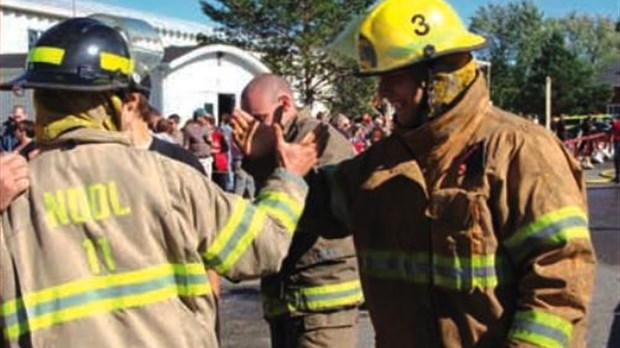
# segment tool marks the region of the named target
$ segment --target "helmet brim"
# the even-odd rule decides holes
[[[113,83],[93,84],[92,81],[86,81],[80,78],[76,78],[75,75],[61,74],[47,74],[35,73],[27,71],[10,81],[0,84],[0,90],[40,89],[50,89],[76,91],[97,92],[129,88],[129,83],[120,81],[117,81]]]

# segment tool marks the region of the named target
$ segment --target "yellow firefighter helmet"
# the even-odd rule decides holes
[[[340,36],[338,40],[356,39],[358,68],[361,75],[376,75],[391,71],[423,61],[432,59],[452,53],[469,52],[481,47],[486,43],[486,39],[479,35],[469,32],[464,26],[458,15],[450,5],[442,0],[385,0],[372,7],[361,21],[356,18],[357,35],[351,35],[351,26],[347,27],[348,33]],[[342,47],[351,47],[350,42],[341,42]]]

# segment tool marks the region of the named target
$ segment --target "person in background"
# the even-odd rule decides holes
[[[327,239],[318,237],[319,231],[313,230],[313,221],[303,214],[298,230],[281,271],[276,275],[264,277],[261,282],[261,292],[264,316],[269,324],[271,335],[272,348],[356,347],[358,324],[358,307],[363,300],[352,238],[348,237]],[[242,110],[234,110],[232,127],[243,133],[243,125],[251,127],[282,125],[285,136],[289,141],[298,141],[311,134],[321,131],[327,135],[325,144],[320,145],[320,166],[339,162],[353,155],[350,143],[336,130],[312,117],[308,108],[297,110],[290,85],[284,78],[271,74],[262,74],[251,80],[242,92],[241,102]],[[273,169],[273,151],[262,153],[249,149],[239,137],[237,143],[247,156],[244,160],[244,167],[255,179],[259,188],[265,185],[265,174]],[[312,200],[310,195],[307,206],[323,204]],[[333,229],[341,226],[327,226]],[[261,148],[252,145],[251,149]]]
[[[211,148],[211,152],[213,159],[213,181],[224,190],[228,192],[227,185],[230,165],[229,150],[229,144],[223,131],[220,127],[215,126],[214,120],[210,119]]]
[[[199,108],[194,111],[193,117],[193,121],[186,124],[184,128],[184,147],[191,151],[199,160],[204,168],[208,178],[212,179],[212,173],[213,159],[211,151],[211,143],[212,143],[210,131],[208,127],[207,114],[203,108]]]
[[[620,183],[620,114],[616,114],[615,119],[612,124],[611,130],[614,152],[614,158],[615,176],[613,180],[616,183]]]
[[[17,124],[14,135],[18,142],[16,146],[13,151],[18,153],[24,157],[29,160],[36,156],[38,152],[37,146],[34,140],[35,134],[35,126],[33,121],[29,120],[23,120]]]
[[[156,125],[156,126],[152,135],[162,140],[172,144],[180,145],[182,144],[177,143],[173,136],[174,126],[172,121],[162,118],[160,118]]]
[[[234,176],[234,185],[233,192],[237,195],[250,199],[254,199],[256,191],[254,179],[248,172],[244,170],[242,166],[243,160],[243,153],[233,141],[231,148],[232,168]]]
[[[179,115],[177,114],[170,114],[172,115],[168,116],[168,120],[172,122],[172,128],[171,135],[175,142],[182,145],[184,142],[183,133],[180,129],[179,127],[181,120]]]
[[[566,120],[563,114],[561,114],[557,119],[554,125],[554,131],[557,137],[562,141],[568,140],[568,130]]]
[[[387,136],[386,135],[384,131],[381,127],[377,126],[378,127],[373,128],[369,136],[369,146],[371,146],[377,143]]]
[[[15,136],[15,130],[18,124],[28,118],[27,114],[23,105],[15,105],[12,110],[12,112],[8,119],[2,125],[3,129],[0,136],[0,152],[3,151],[9,152],[13,151],[17,145],[19,141]]]
[[[224,180],[224,189],[228,192],[234,192],[234,176],[232,155],[233,143],[232,128],[230,124],[231,120],[231,116],[230,113],[224,113],[221,118],[220,129],[222,132],[228,148],[227,155],[228,168],[227,169],[227,174]]]

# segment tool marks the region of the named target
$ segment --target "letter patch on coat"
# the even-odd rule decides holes
[[[43,198],[47,221],[50,227],[55,227],[70,224],[80,224],[89,221],[94,221],[103,220],[115,216],[123,216],[131,214],[132,210],[126,203],[120,200],[116,183],[111,181],[106,183],[97,183],[86,186],[77,186],[50,192],[44,192]]]

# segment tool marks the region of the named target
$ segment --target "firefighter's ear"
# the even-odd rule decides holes
[[[288,94],[282,94],[278,96],[278,103],[282,109],[284,113],[290,112],[291,109],[294,108],[294,104],[292,99],[291,98]]]
[[[139,93],[131,92],[133,93],[128,93],[127,98],[126,96],[125,104],[127,108],[128,111],[133,111],[137,109],[138,109],[140,102],[141,98]]]

